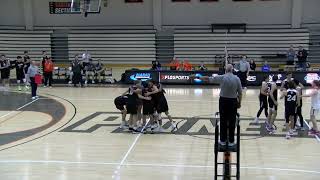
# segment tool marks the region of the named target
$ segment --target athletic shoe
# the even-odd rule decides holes
[[[233,143],[228,143],[228,147],[232,148],[233,147],[237,144]]]
[[[43,87],[46,88],[48,86],[44,85]]]
[[[92,80],[92,84],[95,84],[95,82],[96,81]]]
[[[19,85],[18,90],[18,91],[22,91],[22,89]]]
[[[286,139],[290,139],[291,137],[289,131],[286,135]]]
[[[259,123],[259,119],[260,118],[256,117],[253,122],[253,123],[258,124]]]
[[[172,123],[170,127],[171,131],[172,132],[176,130],[176,127],[174,123]]]
[[[224,146],[226,146],[226,142],[219,141],[219,145]]]
[[[33,100],[34,100],[37,98],[35,97],[30,98]]]
[[[292,129],[290,129],[289,132],[290,136],[293,136],[294,134],[294,132],[297,132]]]
[[[72,81],[69,81],[68,84],[72,84]]]
[[[300,127],[300,131],[306,131],[306,128],[302,127]]]
[[[122,121],[120,125],[120,129],[124,129],[129,127],[128,126],[127,127],[126,122]]]
[[[87,84],[87,79],[85,82],[86,86]]]

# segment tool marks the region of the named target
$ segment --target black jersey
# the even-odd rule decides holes
[[[288,107],[295,107],[297,103],[297,94],[298,94],[296,89],[289,89],[288,88],[287,93],[285,100],[285,106]]]
[[[269,93],[271,93],[272,87],[273,85],[277,86],[275,82],[270,82],[269,81],[268,86]],[[273,92],[273,96],[277,102],[278,92],[276,88]]]
[[[23,73],[24,66],[24,62],[20,61],[21,62],[17,61],[16,60],[15,66],[17,74],[18,72],[21,73],[19,72]]]

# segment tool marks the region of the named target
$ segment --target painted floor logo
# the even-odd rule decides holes
[[[60,131],[60,132],[81,133],[93,133],[97,130],[101,128],[107,128],[111,129],[111,133],[128,133],[128,131],[119,128],[119,124],[121,120],[120,113],[116,112],[96,112],[82,119]],[[177,125],[177,131],[174,133],[177,135],[204,135],[202,136],[214,135],[215,129],[216,119],[208,117],[173,117],[173,119]],[[256,124],[252,123],[252,119],[247,118],[241,119],[241,136],[258,137],[264,136],[273,137],[282,137],[282,138],[286,135],[286,131],[283,128],[284,120],[278,120],[274,123],[278,128],[277,132],[271,135],[266,131],[264,127],[264,123]],[[162,128],[165,130],[160,134],[172,134],[169,129],[171,124],[167,119],[163,119],[163,124]],[[308,136],[308,131],[298,131],[295,137],[300,138],[313,138],[313,136]]]

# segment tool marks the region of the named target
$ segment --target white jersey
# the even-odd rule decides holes
[[[316,93],[311,96],[311,108],[316,109],[320,109],[320,90],[314,90]]]

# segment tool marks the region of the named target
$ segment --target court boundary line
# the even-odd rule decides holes
[[[0,119],[8,116],[16,111],[18,111],[24,108],[25,107],[26,107],[35,102],[39,100],[39,97],[38,99],[32,100],[32,101],[27,103],[20,107],[19,107],[15,110],[13,110],[9,112],[8,113],[1,116],[0,115]]]
[[[28,163],[32,163],[61,164],[74,164],[95,165],[120,165],[120,163],[116,162],[99,162],[79,161],[68,161],[48,160],[0,160],[0,164],[4,164],[9,163],[13,164],[14,163],[21,163],[19,164]],[[188,168],[214,168],[214,166],[212,165],[198,165],[178,164],[168,164],[138,163],[123,163],[122,166],[136,166],[157,167],[167,167]],[[243,169],[247,169],[266,170],[274,170],[279,171],[296,172],[303,173],[316,174],[320,174],[320,171],[308,170],[301,169],[285,168],[264,167],[260,167],[256,166],[257,167],[251,166],[242,166],[239,168]]]

